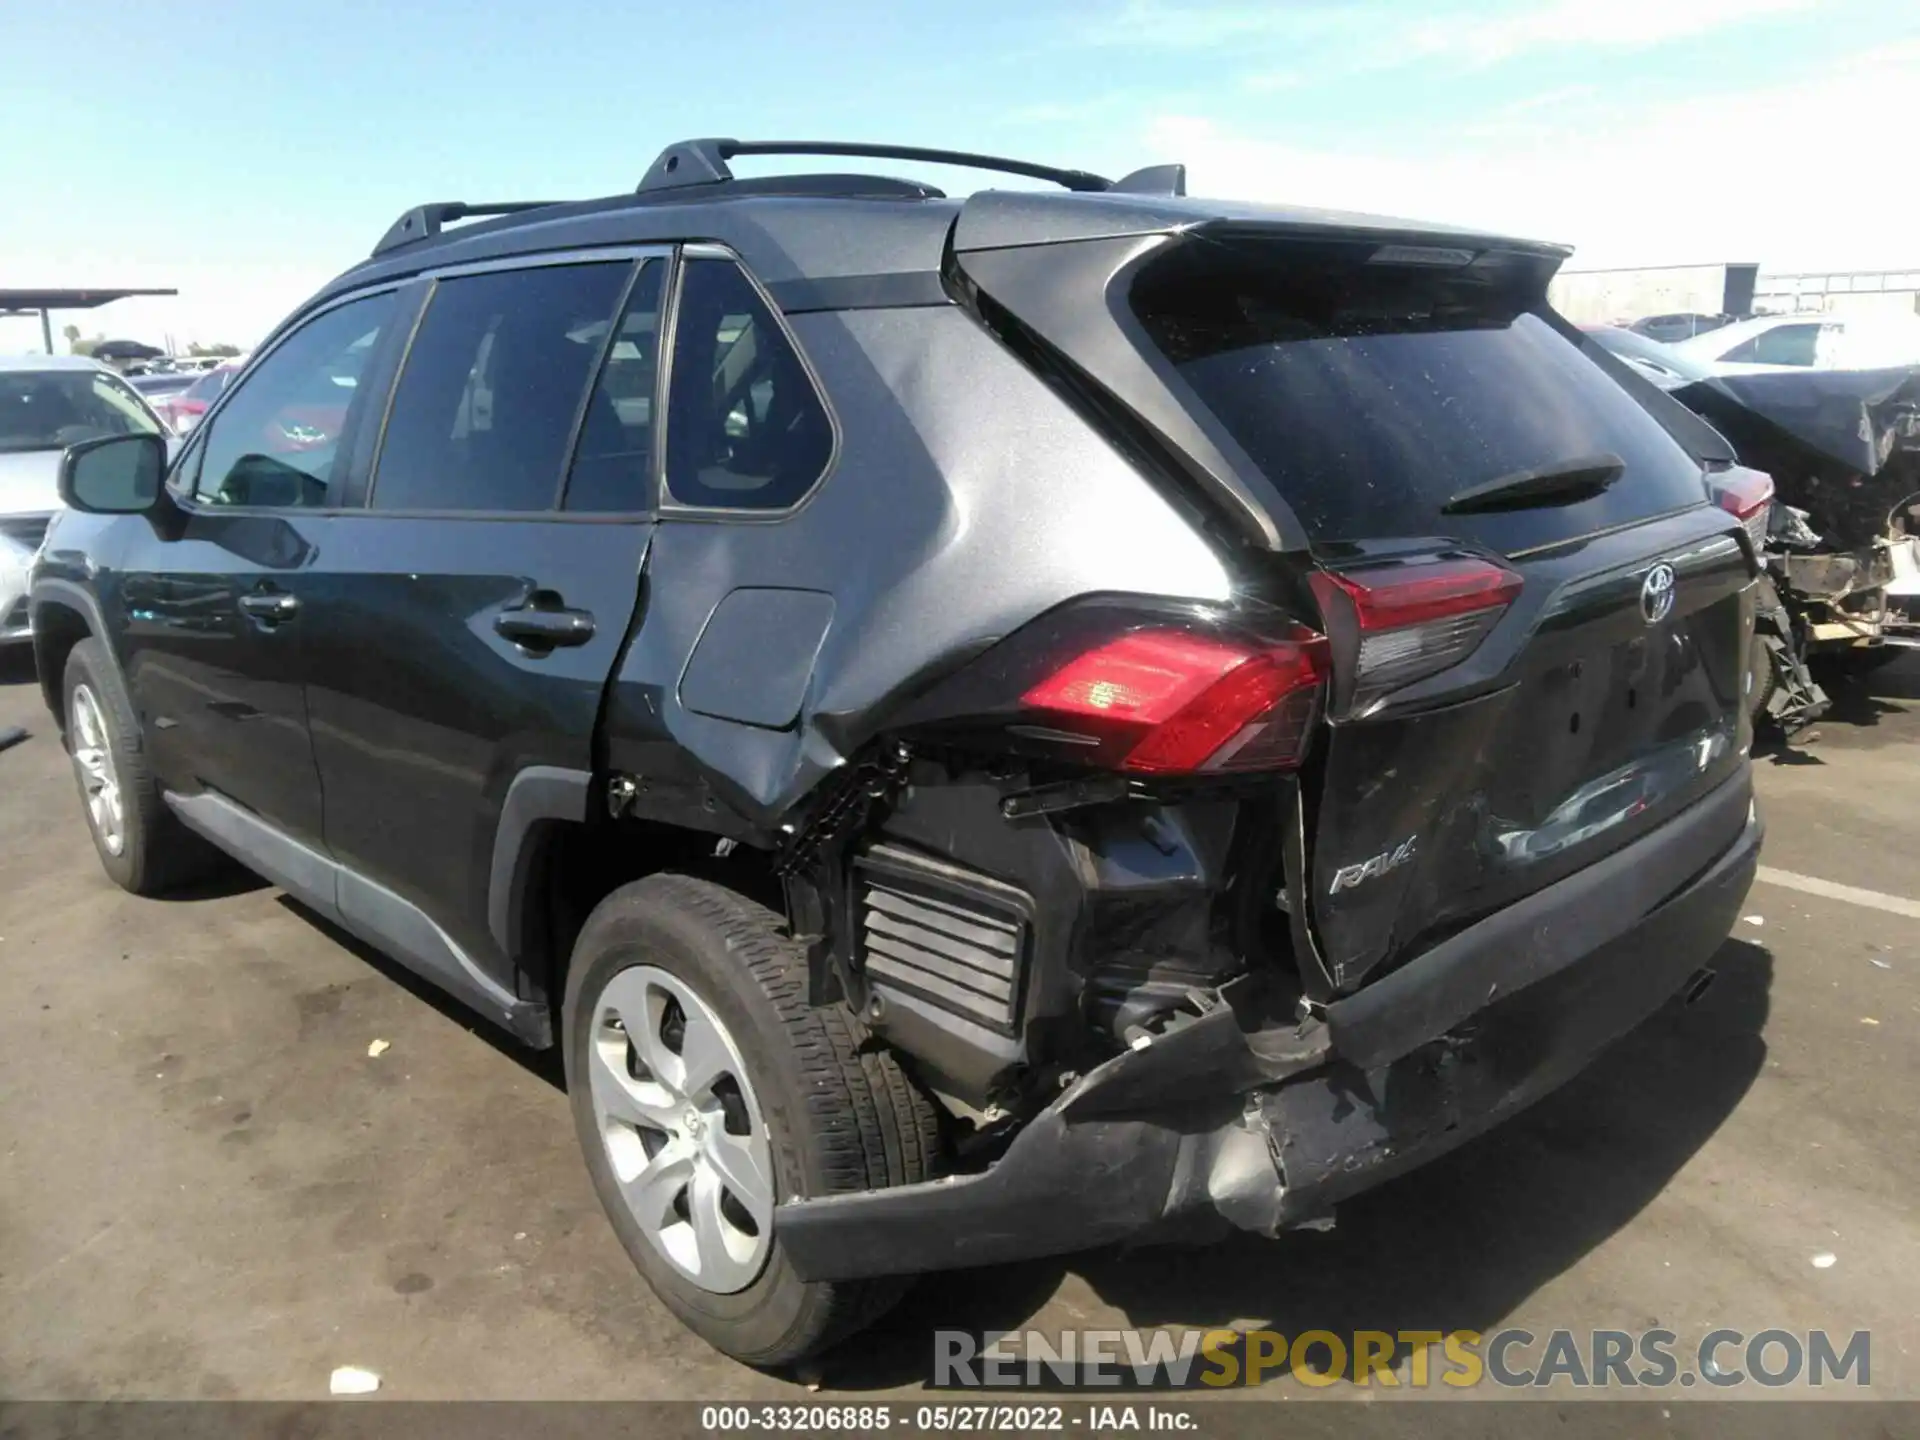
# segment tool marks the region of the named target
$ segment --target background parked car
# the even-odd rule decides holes
[[[0,358],[0,645],[30,638],[27,599],[27,568],[60,504],[57,489],[58,468],[66,445],[114,434],[163,433],[161,424],[142,397],[109,368],[85,357],[32,355]]]
[[[1911,612],[1920,584],[1913,532],[1920,527],[1920,364],[1857,369],[1704,362],[1691,355],[1692,346],[1667,346],[1620,327],[1588,327],[1593,339],[1715,427],[1735,449],[1741,462],[1771,475],[1780,503],[1749,506],[1734,490],[1716,481],[1716,500],[1747,520],[1767,569],[1757,616],[1752,696],[1755,707],[1789,733],[1818,719],[1828,704],[1814,669],[1841,676],[1872,667],[1920,640]],[[1774,317],[1812,330],[1824,321]],[[1784,328],[1776,324],[1756,332],[1763,338]]]
[[[1663,390],[1671,390],[1707,378],[1712,372],[1706,365],[1635,329],[1616,326],[1587,326],[1583,328],[1608,350],[1646,376]]]
[[[155,401],[154,408],[164,422],[177,434],[185,434],[193,428],[240,368],[242,360],[236,359],[219,365],[191,379],[186,387],[170,394],[163,394]]]
[[[1803,314],[1755,317],[1676,343],[1673,348],[1684,357],[1707,367],[1715,375],[1738,375],[1790,369],[1865,370],[1920,364],[1920,317],[1896,314],[1866,315]]]
[[[1669,343],[1703,334],[1726,325],[1734,317],[1724,314],[1671,313],[1646,317],[1633,322],[1629,328],[1633,332],[1657,341]]]
[[[151,370],[145,374],[129,378],[129,384],[152,404],[163,396],[177,394],[184,391],[200,378],[199,371],[170,370]]]

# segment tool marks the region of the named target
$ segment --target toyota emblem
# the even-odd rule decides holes
[[[1674,605],[1676,581],[1675,572],[1669,564],[1659,563],[1650,568],[1643,581],[1640,597],[1640,605],[1643,617],[1649,625],[1659,624],[1669,616]]]

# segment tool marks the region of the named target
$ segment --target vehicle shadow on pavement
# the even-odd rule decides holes
[[[1828,687],[1832,704],[1823,721],[1860,726],[1878,725],[1882,716],[1906,714],[1911,706],[1891,702],[1920,700],[1920,655],[1910,655],[1874,671],[1841,680]]]
[[[381,951],[370,946],[289,895],[281,894],[277,899],[282,906],[398,986],[520,1066],[530,1074],[565,1093],[563,1059],[558,1045],[540,1051],[524,1044],[493,1021],[475,1011],[436,984],[421,977]]]
[[[0,648],[0,686],[21,685],[37,683],[37,671],[31,646],[26,644],[10,644]]]
[[[1764,947],[1729,938],[1711,961],[1719,979],[1694,1005],[1673,1001],[1535,1108],[1449,1156],[1341,1206],[1331,1233],[1294,1232],[1275,1241],[1241,1235],[1206,1249],[1103,1251],[1059,1261],[929,1276],[882,1325],[826,1358],[826,1383],[852,1389],[925,1383],[931,1378],[935,1330],[1023,1329],[1072,1270],[1132,1328],[1268,1328],[1292,1336],[1307,1331],[1493,1330],[1532,1294],[1632,1221],[1729,1117],[1763,1068],[1773,962]],[[1652,1327],[1666,1317],[1622,1314],[1622,1328]],[[1091,1329],[1112,1329],[1114,1321],[1095,1315],[1072,1322]]]
[[[1775,766],[1818,766],[1826,763],[1819,753],[1824,731],[1831,731],[1833,740],[1876,748],[1884,744],[1899,744],[1909,737],[1899,729],[1884,730],[1883,723],[1920,713],[1920,707],[1910,702],[1920,701],[1920,652],[1898,658],[1878,670],[1852,676],[1822,677],[1831,704],[1821,719],[1803,733],[1785,740],[1776,733],[1757,737],[1753,753],[1756,762],[1764,760]]]
[[[268,888],[272,882],[236,862],[219,865],[212,874],[148,898],[162,904],[189,903],[220,899]]]

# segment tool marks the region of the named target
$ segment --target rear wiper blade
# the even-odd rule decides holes
[[[1442,513],[1459,514],[1573,502],[1596,495],[1615,482],[1624,471],[1624,461],[1615,454],[1604,452],[1547,466],[1513,472],[1457,491],[1442,505]]]

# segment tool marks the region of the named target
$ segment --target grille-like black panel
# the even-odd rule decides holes
[[[875,846],[856,860],[856,891],[861,963],[873,983],[913,994],[976,1023],[1009,1033],[1017,1021],[1030,923],[1031,902],[1022,891],[981,874],[892,846]]]

